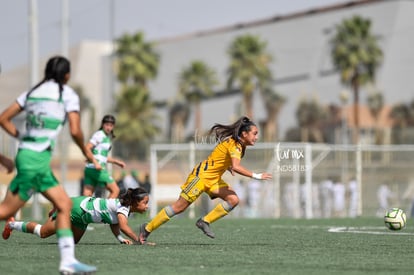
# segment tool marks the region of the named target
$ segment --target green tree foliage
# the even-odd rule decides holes
[[[149,142],[153,140],[156,135],[161,131],[157,124],[158,117],[154,111],[154,106],[150,99],[148,91],[143,87],[139,85],[134,86],[125,86],[118,97],[115,109],[117,116],[116,129],[117,141],[124,143],[130,149],[129,152],[136,153],[141,148]]]
[[[382,144],[384,143],[383,138],[383,132],[378,126],[379,115],[384,105],[384,98],[382,93],[378,91],[374,91],[368,95],[367,102],[370,111],[375,120],[375,143],[378,144]]]
[[[371,21],[356,15],[351,18],[345,19],[335,27],[335,33],[331,41],[332,46],[331,55],[334,66],[340,73],[342,83],[352,87],[354,94],[354,113],[356,130],[355,142],[359,142],[359,89],[361,85],[374,81],[377,68],[383,60],[383,53],[378,43],[378,38],[371,33]]]
[[[139,32],[133,35],[126,34],[117,40],[117,48],[116,52],[117,62],[117,73],[118,79],[121,84],[121,90],[117,98],[115,111],[117,112],[117,120],[116,131],[118,135],[117,141],[121,143],[123,148],[129,148],[126,150],[120,150],[128,153],[129,157],[133,157],[147,145],[161,131],[157,125],[158,117],[155,113],[154,104],[151,99],[147,84],[149,80],[154,79],[157,75],[159,64],[159,54],[154,50],[155,45],[145,41],[143,33]]]
[[[269,67],[273,57],[266,51],[267,43],[263,41],[257,36],[247,34],[236,37],[229,47],[228,52],[230,59],[230,64],[228,70],[227,88],[230,90],[236,88],[240,89],[243,94],[245,108],[247,116],[253,119],[253,95],[254,91],[268,86],[272,79],[272,74]]]
[[[309,99],[302,99],[299,104],[296,113],[296,117],[300,128],[301,142],[324,142],[322,133],[321,128],[327,115],[327,110],[315,99],[307,100]]]
[[[378,116],[384,105],[384,98],[382,93],[378,91],[371,93],[368,96],[367,100],[368,106],[372,115],[376,118],[374,119],[378,119]]]
[[[179,92],[181,96],[185,98],[194,108],[195,116],[195,120],[194,131],[202,130],[201,119],[201,112],[200,103],[202,99],[214,95],[214,88],[219,82],[215,71],[202,61],[198,60],[194,60],[188,67],[184,67],[179,76]]]
[[[394,106],[393,107],[390,115],[393,119],[394,123],[394,127],[400,127],[402,128],[407,127],[409,119],[409,115],[408,106],[406,106],[406,104],[401,103]]]
[[[116,54],[118,58],[118,66],[117,75],[120,82],[125,84],[130,83],[140,84],[145,86],[149,80],[153,79],[157,76],[160,59],[159,54],[154,50],[155,44],[144,41],[144,34],[140,32],[133,35],[125,34],[117,40],[117,47]]]
[[[394,106],[393,107],[390,115],[393,120],[392,138],[392,142],[396,144],[413,143],[414,137],[414,99],[412,102],[407,104],[401,103]]]
[[[264,104],[266,111],[266,118],[264,122],[263,129],[264,129],[263,140],[266,142],[275,142],[278,136],[277,135],[278,131],[277,127],[278,123],[278,117],[280,110],[286,102],[286,98],[281,95],[270,88],[266,88],[262,90],[262,96]]]
[[[185,127],[187,124],[189,119],[190,111],[189,105],[184,100],[178,100],[172,104],[169,109],[169,116],[170,120],[169,127],[169,138],[172,143],[179,143],[185,141]]]

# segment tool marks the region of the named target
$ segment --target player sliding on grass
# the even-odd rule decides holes
[[[53,174],[50,164],[57,137],[65,122],[68,121],[71,137],[86,158],[90,161],[94,161],[93,155],[86,151],[83,138],[83,133],[80,126],[80,110],[79,97],[73,89],[66,85],[70,78],[70,61],[58,55],[49,59],[46,66],[43,80],[34,87],[18,96],[16,100],[0,114],[0,126],[10,135],[19,140],[18,150],[15,161],[17,173],[10,184],[5,197],[0,206],[0,220],[6,220],[14,216],[18,210],[22,208],[35,191],[41,193],[57,208],[56,228],[60,257],[59,271],[63,274],[70,274],[79,273],[88,274],[96,271],[96,267],[81,263],[75,258],[73,234],[70,228],[70,213],[72,202]],[[13,121],[20,114],[25,114],[25,131],[21,134]]]
[[[230,171],[232,175],[235,172],[241,175],[261,180],[271,179],[271,175],[267,173],[261,173],[257,174],[250,171],[241,165],[240,161],[244,154],[247,146],[253,146],[258,138],[258,129],[254,123],[247,117],[242,117],[233,124],[229,125],[216,124],[211,128],[210,133],[214,133],[219,142],[208,158],[197,165],[190,174],[185,182],[181,187],[182,190],[178,200],[171,205],[164,208],[147,224],[141,225],[140,229],[139,240],[141,244],[145,244],[150,233],[155,230],[174,216],[184,211],[205,191],[211,199],[220,198],[224,201],[218,204],[214,209],[205,216],[197,220],[196,226],[204,232],[210,238],[216,237],[211,230],[209,225],[226,215],[239,203],[239,198],[235,192],[221,177],[226,170]]]
[[[73,206],[71,212],[71,219],[72,229],[74,236],[74,242],[78,243],[86,231],[88,224],[93,223],[102,223],[109,224],[112,232],[119,242],[123,244],[132,244],[138,241],[138,237],[128,225],[128,218],[129,214],[135,212],[142,213],[146,212],[148,208],[149,196],[147,192],[142,188],[129,189],[123,194],[120,199],[107,199],[81,196],[72,198]],[[3,233],[3,238],[8,239],[13,229],[14,230],[26,233],[31,233],[35,234],[41,238],[46,238],[56,233],[56,211],[52,210],[48,219],[43,225],[37,224],[36,222],[10,221],[6,224]],[[121,231],[131,239],[126,239],[121,235]]]

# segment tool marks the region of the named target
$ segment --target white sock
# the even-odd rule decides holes
[[[22,227],[22,226],[24,222],[18,221],[13,221],[15,222],[10,222],[9,225],[12,229],[18,231],[23,232]]]
[[[38,235],[36,236],[41,237],[41,233],[40,233],[42,225],[38,224],[37,224],[34,229],[34,230],[33,234]]]
[[[69,265],[76,262],[74,249],[75,249],[74,241],[73,237],[62,237],[58,239],[58,244],[60,252],[61,259],[60,266],[64,266]]]

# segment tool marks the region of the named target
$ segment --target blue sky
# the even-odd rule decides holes
[[[86,39],[99,40],[110,40],[113,32],[115,37],[125,33],[133,33],[137,31],[143,31],[148,39],[159,39],[204,30],[265,18],[272,16],[287,14],[344,2],[351,2],[344,0],[167,0],[69,0],[70,29],[69,34],[69,47],[73,46]],[[28,63],[29,59],[29,0],[14,0],[12,1],[0,1],[0,61],[3,72],[20,65]],[[39,35],[39,55],[44,56],[59,53],[61,46],[60,22],[61,18],[61,0],[37,0]],[[110,20],[112,14],[114,21]]]

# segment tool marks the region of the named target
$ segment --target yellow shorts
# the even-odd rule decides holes
[[[204,191],[213,199],[216,197],[214,193],[217,190],[221,188],[227,187],[229,186],[226,182],[221,179],[217,182],[213,184],[208,180],[202,179],[197,176],[193,174],[190,174],[185,183],[181,187],[182,191],[180,196],[190,203],[193,203]]]

